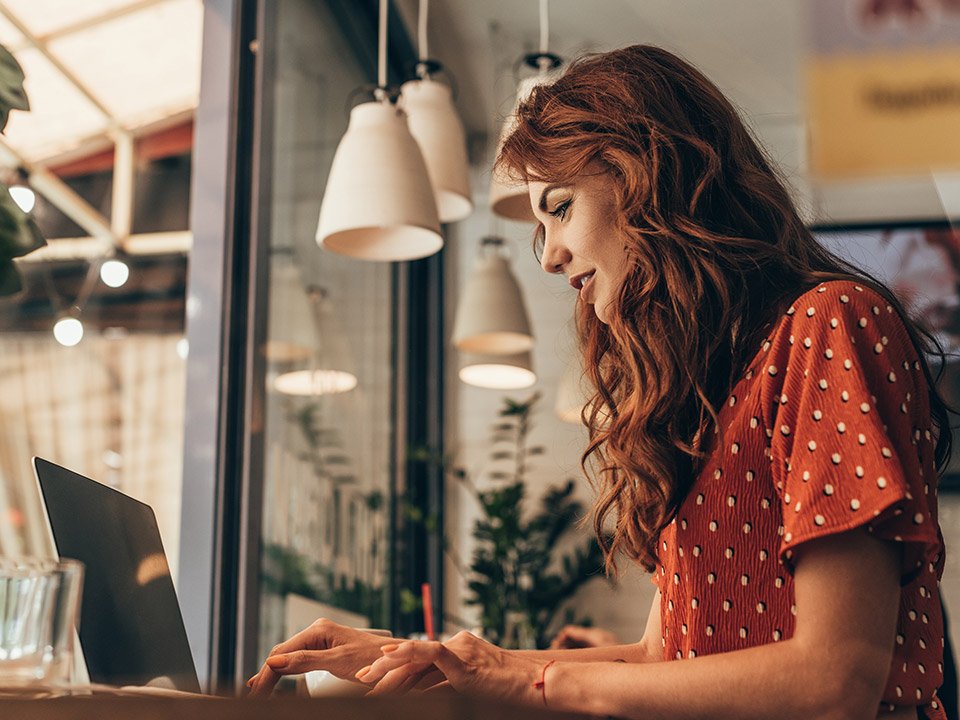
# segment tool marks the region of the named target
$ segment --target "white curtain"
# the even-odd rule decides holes
[[[30,463],[31,456],[38,455],[120,490],[154,507],[174,578],[179,548],[179,529],[185,389],[185,364],[175,351],[179,335],[132,334],[119,337],[88,336],[74,348],[61,347],[48,333],[6,333],[0,336],[0,555],[41,554],[47,549],[43,520]]]

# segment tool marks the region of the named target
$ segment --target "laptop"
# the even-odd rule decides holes
[[[33,463],[58,555],[79,560],[85,564],[79,631],[80,644],[91,682],[115,685],[151,685],[198,693],[200,687],[153,508],[118,491],[36,456]]]

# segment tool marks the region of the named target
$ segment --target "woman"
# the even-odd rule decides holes
[[[822,249],[804,227],[778,177],[727,100],[700,72],[661,48],[635,46],[577,61],[554,84],[539,86],[519,108],[517,128],[504,143],[497,165],[528,183],[545,271],[565,274],[579,291],[578,324],[585,367],[597,392],[583,413],[591,437],[583,462],[597,489],[594,523],[612,572],[621,554],[649,569],[659,589],[640,643],[578,650],[504,651],[463,632],[448,643],[386,642],[323,621],[277,648],[252,683],[259,692],[270,688],[279,674],[323,666],[345,676],[352,671],[377,694],[436,685],[564,710],[641,718],[945,718],[935,692],[942,679],[942,622],[937,587],[943,566],[943,546],[937,522],[937,474],[950,454],[948,417],[923,356],[932,338],[915,329],[890,291]]]

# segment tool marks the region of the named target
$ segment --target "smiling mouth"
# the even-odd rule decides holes
[[[595,271],[585,273],[572,277],[569,282],[571,286],[578,290],[582,290],[593,277],[594,277]]]

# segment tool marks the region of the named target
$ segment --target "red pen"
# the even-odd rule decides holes
[[[430,583],[423,583],[421,587],[422,601],[424,620],[424,626],[427,639],[431,641],[435,640],[435,635],[433,621],[433,617],[432,600]]]

